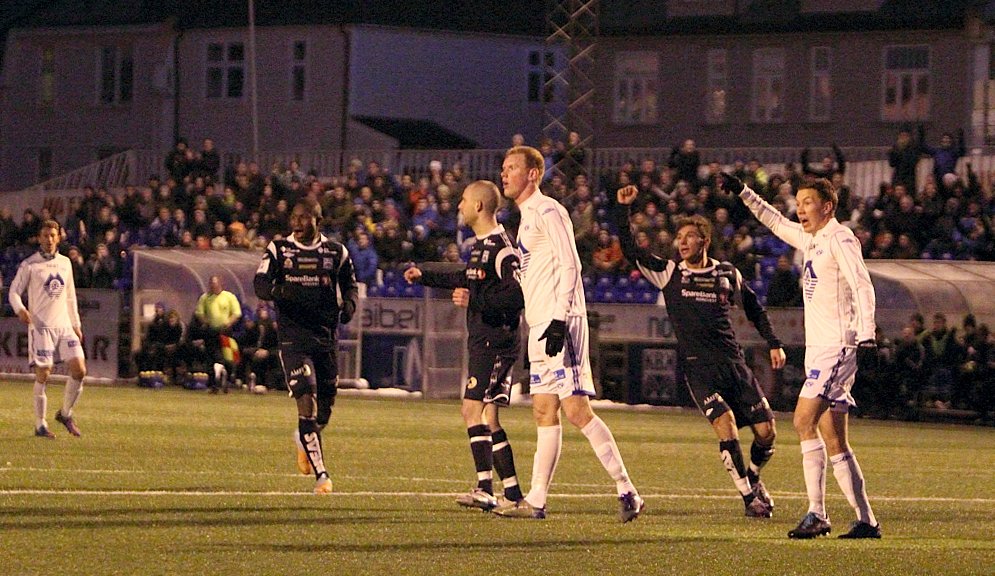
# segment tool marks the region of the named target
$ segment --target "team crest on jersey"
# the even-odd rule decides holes
[[[815,272],[813,264],[811,260],[805,261],[803,277],[802,280],[804,296],[806,301],[811,301],[818,282],[818,278]]]
[[[283,263],[283,268],[288,269],[292,269],[293,267],[293,260],[290,258],[286,258]]]
[[[43,284],[44,290],[50,297],[55,298],[59,296],[63,291],[65,287],[65,283],[60,274],[56,273],[57,274],[50,274]]]
[[[332,270],[333,268],[333,263],[332,259],[328,258],[323,258],[322,261],[322,268],[326,270]]]
[[[467,389],[474,389],[477,385],[478,382],[476,378],[477,377],[471,376],[468,381],[467,384]]]

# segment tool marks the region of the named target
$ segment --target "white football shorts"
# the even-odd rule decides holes
[[[851,393],[857,369],[856,349],[852,347],[824,347],[810,346],[806,348],[805,363],[806,378],[798,395],[803,398],[823,398],[830,402],[832,411],[845,412],[857,405]]]
[[[542,393],[555,394],[561,399],[576,395],[584,395],[592,397],[596,395],[588,352],[589,332],[587,318],[582,316],[567,317],[564,346],[560,353],[551,357],[545,353],[546,340],[538,340],[550,323],[544,323],[530,327],[528,339],[528,354],[530,362],[530,394]]]
[[[35,328],[33,324],[28,330],[29,365],[33,367],[51,367],[55,364],[63,362],[71,358],[78,358],[82,359],[85,357],[82,344],[72,328]]]

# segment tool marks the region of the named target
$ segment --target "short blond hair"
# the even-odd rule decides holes
[[[528,146],[515,146],[507,150],[505,157],[506,158],[515,154],[520,154],[525,158],[526,169],[537,169],[539,173],[538,175],[537,182],[541,181],[544,175],[545,167],[545,162],[541,152],[535,148]]]

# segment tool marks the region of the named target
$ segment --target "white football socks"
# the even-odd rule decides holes
[[[631,492],[635,495],[638,494],[629,477],[615,440],[609,428],[596,414],[594,417],[581,431],[587,438],[603,466],[616,483],[616,488],[619,495]]]
[[[560,456],[562,445],[562,425],[537,427],[537,445],[533,463],[533,469],[530,490],[525,499],[533,506],[539,508],[545,507],[549,489]]]
[[[36,420],[36,428],[47,426],[46,419],[47,402],[46,387],[46,383],[35,381],[33,387],[34,413]]]
[[[823,518],[828,518],[825,509],[825,483],[826,463],[827,459],[824,442],[820,439],[801,441],[802,462],[805,482],[809,503],[809,511],[818,515]]]
[[[78,380],[70,376],[67,380],[64,395],[64,399],[61,412],[64,417],[68,417],[72,415],[72,411],[78,400],[82,391],[83,383],[82,379]]]
[[[851,450],[843,453],[832,456],[830,460],[833,466],[834,475],[847,500],[857,513],[858,520],[876,527],[877,523],[866,495],[864,478],[859,465]]]

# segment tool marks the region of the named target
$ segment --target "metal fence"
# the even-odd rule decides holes
[[[267,151],[259,154],[258,163],[263,173],[269,173],[274,166],[284,167],[296,159],[305,171],[315,171],[319,176],[326,177],[343,174],[352,160],[357,159],[364,164],[375,161],[392,174],[427,174],[430,161],[439,160],[446,169],[459,163],[468,178],[498,180],[505,149],[441,150],[359,150],[342,150]],[[135,149],[123,152],[28,188],[20,192],[77,190],[86,185],[111,189],[145,184],[152,175],[165,175],[164,154],[156,151]],[[892,171],[887,161],[888,147],[851,147],[842,149],[847,159],[846,182],[858,196],[874,195],[880,182],[891,180]],[[785,163],[798,163],[800,151],[796,148],[701,148],[700,153],[703,162],[717,162],[726,168],[737,161],[757,160],[766,166],[769,172],[779,172]],[[597,175],[616,172],[627,162],[638,163],[644,159],[653,159],[658,166],[667,164],[670,154],[670,148],[606,148],[592,150],[586,156],[585,163],[588,175]],[[974,149],[959,164],[958,171],[962,176],[966,174],[966,164],[970,163],[978,174],[989,174],[995,170],[995,147]],[[223,155],[223,169],[247,160],[249,156],[236,152],[228,152]],[[920,182],[932,169],[932,159],[925,158],[919,165]],[[829,148],[812,148],[810,158],[816,160],[830,154]]]

